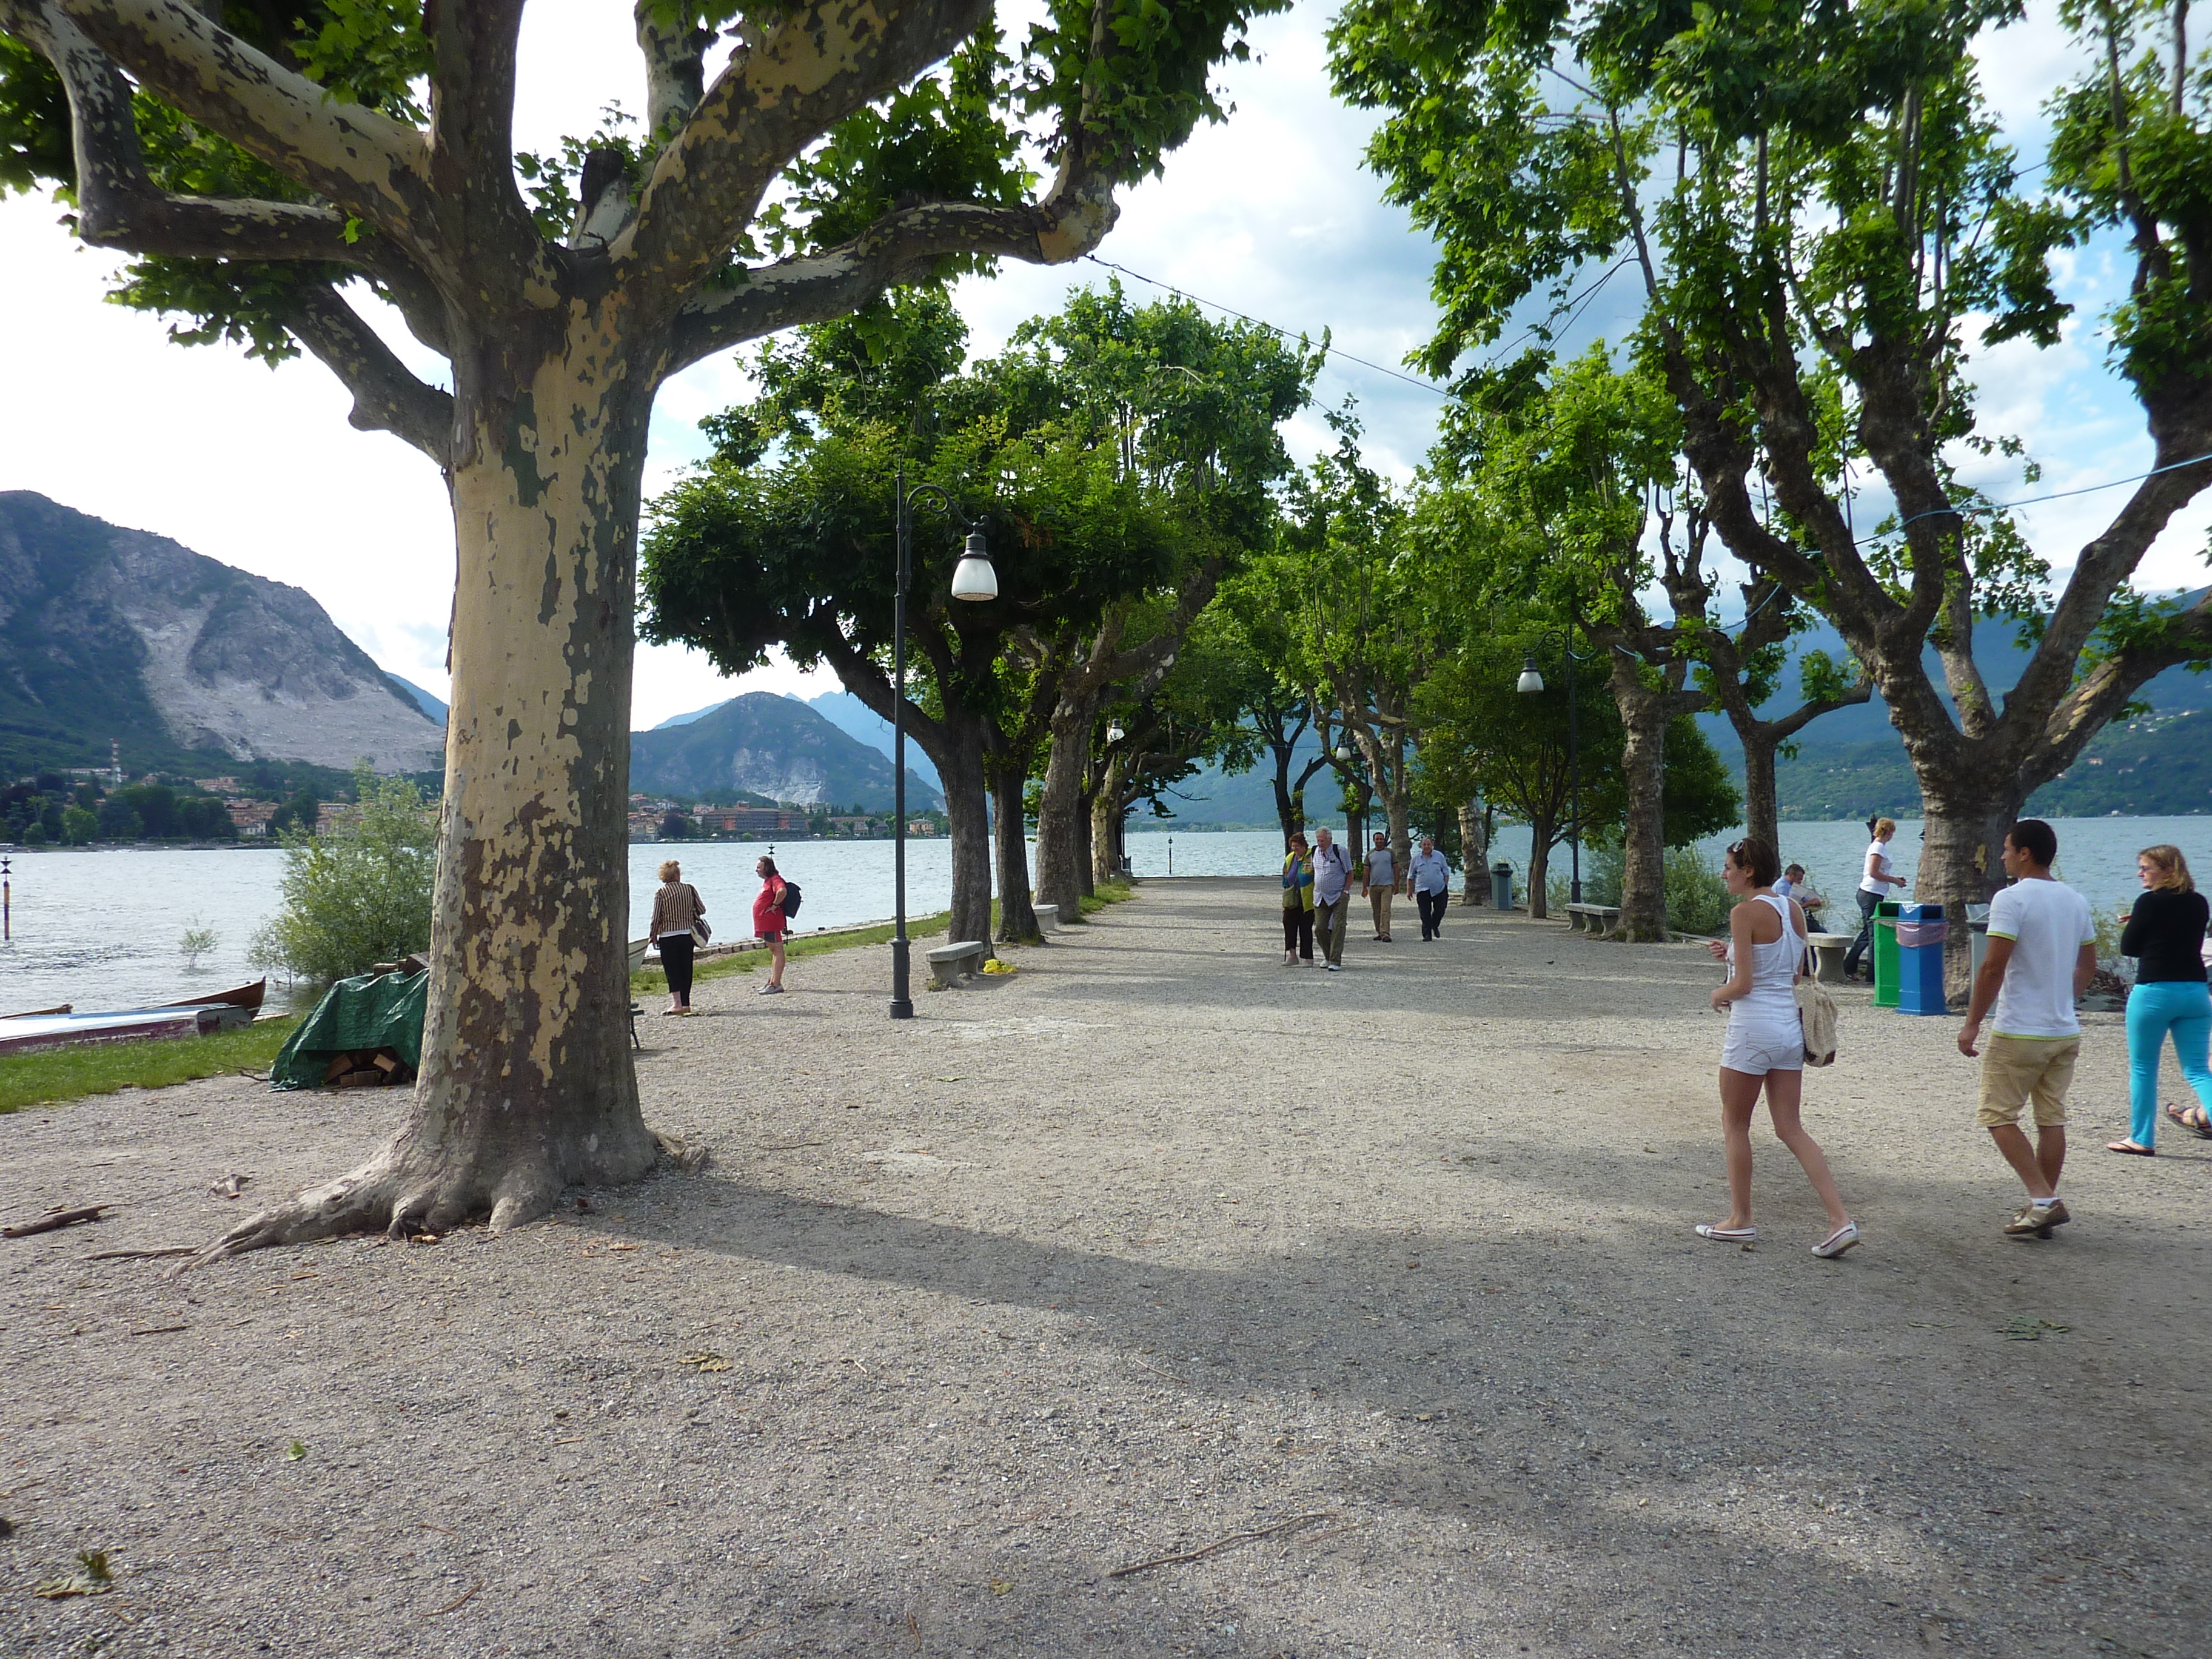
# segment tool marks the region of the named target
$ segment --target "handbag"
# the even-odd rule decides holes
[[[1806,1063],[1815,1067],[1831,1065],[1836,1057],[1838,1009],[1832,997],[1817,981],[1808,979],[1796,983],[1794,989],[1803,1037]]]
[[[696,945],[702,946],[710,943],[712,937],[711,927],[702,914],[698,914],[700,902],[695,888],[690,890],[695,907],[695,918],[691,925],[690,931]]]

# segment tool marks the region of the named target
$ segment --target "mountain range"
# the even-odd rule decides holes
[[[364,758],[386,773],[424,771],[442,763],[443,732],[404,687],[379,667],[303,590],[235,569],[157,535],[115,526],[28,491],[0,492],[0,772],[107,765],[113,741],[128,771],[221,769],[257,761],[295,761],[341,770]]]
[[[631,789],[687,799],[728,800],[734,791],[784,802],[881,811],[893,805],[893,770],[887,757],[852,736],[802,701],[770,693],[755,692],[739,696],[691,717],[631,735]],[[906,794],[909,811],[932,810],[942,805],[941,793],[908,769]]]
[[[895,751],[895,734],[891,723],[873,712],[855,695],[842,690],[821,694],[810,699],[791,699],[814,711],[838,728],[889,758]],[[910,736],[905,746],[908,772],[927,781],[932,790],[941,793],[942,783],[932,762]],[[695,722],[725,705],[719,703],[660,721],[653,730],[659,731]]]

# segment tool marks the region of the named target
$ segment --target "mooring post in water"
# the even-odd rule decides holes
[[[0,943],[12,940],[12,888],[10,876],[11,859],[0,855]]]

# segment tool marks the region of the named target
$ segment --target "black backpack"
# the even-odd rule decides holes
[[[781,901],[780,909],[787,919],[793,917],[798,914],[802,902],[802,891],[799,885],[787,879],[784,884],[785,890]]]

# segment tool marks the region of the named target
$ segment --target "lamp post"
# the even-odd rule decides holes
[[[1548,630],[1541,637],[1544,643],[1557,643],[1566,660],[1569,706],[1569,735],[1568,758],[1570,779],[1571,903],[1583,902],[1579,869],[1579,797],[1578,729],[1575,665],[1594,660],[1597,653],[1578,655],[1572,647],[1571,628]],[[1525,695],[1540,694],[1546,687],[1533,653],[1524,654],[1524,666],[1516,682],[1516,691]]]
[[[905,487],[902,459],[896,471],[896,562],[894,608],[894,700],[895,925],[892,944],[892,991],[889,1016],[895,1020],[913,1018],[909,972],[910,950],[906,928],[906,860],[907,817],[904,795],[905,603],[910,576],[912,512],[916,501],[925,501],[954,519],[967,532],[963,556],[956,568],[950,591],[954,598],[980,603],[997,598],[997,580],[983,535],[945,489],[929,482],[920,483],[910,491]]]

